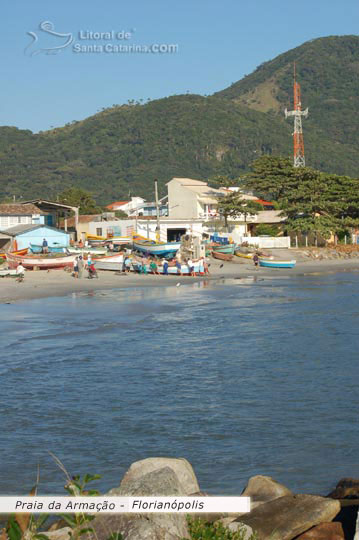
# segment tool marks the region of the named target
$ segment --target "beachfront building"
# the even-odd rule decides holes
[[[43,212],[46,216],[44,223],[50,226],[55,227],[60,227],[60,223],[62,220],[65,230],[67,230],[67,219],[74,214],[76,222],[78,220],[79,212],[79,207],[73,206],[66,204],[58,202],[41,199],[36,199],[34,200],[28,201],[21,203],[25,206],[29,204],[33,204]]]
[[[106,238],[111,238],[115,236],[131,236],[136,229],[136,218],[122,219],[115,217],[115,212],[106,212],[106,213],[90,215],[80,215],[78,221],[77,226],[74,218],[68,219],[68,230],[73,233],[77,240],[85,241],[88,235],[100,236]]]
[[[8,249],[13,250],[29,248],[31,244],[37,245],[42,245],[43,239],[46,239],[49,247],[69,246],[70,240],[70,234],[62,230],[45,225],[39,224],[40,225],[28,224],[21,224],[4,230],[0,230],[1,237],[7,237],[7,242],[3,245],[3,249]]]
[[[11,204],[0,204],[0,230],[4,231],[12,227],[19,225],[30,225],[49,224],[48,222],[50,217],[49,214],[32,203],[13,203]]]
[[[152,216],[156,216],[156,202],[146,202],[143,198],[139,197],[132,197],[130,201],[120,201],[107,205],[106,207],[109,211],[114,212],[120,210],[126,213],[129,217]],[[163,201],[168,198],[166,197],[159,201],[159,215],[163,216],[167,215],[167,204]]]

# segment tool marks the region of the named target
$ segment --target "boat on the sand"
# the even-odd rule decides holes
[[[259,264],[261,267],[274,268],[291,268],[295,267],[296,263],[296,260],[292,260],[288,261],[277,260],[259,259]]]
[[[54,255],[50,256],[33,256],[29,255],[21,256],[15,255],[11,253],[7,253],[6,256],[7,261],[10,268],[17,268],[18,265],[21,264],[27,269],[34,269],[35,267],[46,270],[51,269],[58,269],[68,267],[72,267],[76,256],[75,255],[61,256],[61,254],[58,256]]]
[[[232,261],[233,257],[233,254],[221,253],[222,252],[212,251],[212,256],[216,259],[224,261]]]

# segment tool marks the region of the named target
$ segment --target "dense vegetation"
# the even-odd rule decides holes
[[[215,175],[226,175],[234,179],[249,170],[249,165],[255,158],[265,154],[290,156],[292,151],[292,124],[283,116],[283,108],[292,106],[292,72],[293,60],[297,62],[298,79],[302,85],[303,105],[310,107],[310,117],[305,121],[305,140],[307,164],[322,171],[358,177],[357,152],[359,137],[356,118],[359,107],[359,89],[357,84],[359,69],[359,36],[323,38],[306,43],[260,66],[254,73],[214,96],[181,95],[153,101],[146,104],[133,103],[113,107],[83,121],[38,134],[12,127],[0,127],[0,199],[16,197],[31,198],[39,196],[52,198],[65,189],[75,186],[92,192],[98,204],[106,204],[114,200],[127,198],[130,194],[153,198],[153,179],[158,177],[161,193],[165,194],[165,183],[175,176],[188,176],[205,180]]]

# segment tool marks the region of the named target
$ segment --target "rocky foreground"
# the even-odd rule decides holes
[[[359,530],[355,533],[356,520],[359,501],[359,480],[342,479],[332,493],[325,497],[307,494],[296,494],[270,477],[258,475],[251,478],[241,495],[251,497],[251,512],[244,514],[198,514],[198,518],[211,523],[219,522],[230,531],[234,532],[239,530],[243,531],[243,540],[295,540],[359,540]],[[107,496],[209,496],[201,491],[193,469],[189,462],[184,459],[157,457],[146,459],[133,463],[124,476],[119,487],[110,490]],[[187,521],[185,514],[101,514],[90,523],[93,533],[86,533],[87,540],[108,540],[110,534],[120,532],[124,540],[181,540],[190,538]],[[50,540],[68,540],[70,528],[64,528],[46,533]]]

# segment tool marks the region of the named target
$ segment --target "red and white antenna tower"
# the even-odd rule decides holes
[[[296,75],[295,62],[294,64],[294,82],[293,86],[294,96],[294,110],[290,111],[285,110],[285,117],[294,116],[294,126],[293,139],[294,155],[294,159],[293,163],[294,167],[304,167],[305,165],[304,145],[303,136],[301,116],[306,117],[308,116],[308,107],[303,112],[301,109],[301,95],[300,84],[296,82]]]

